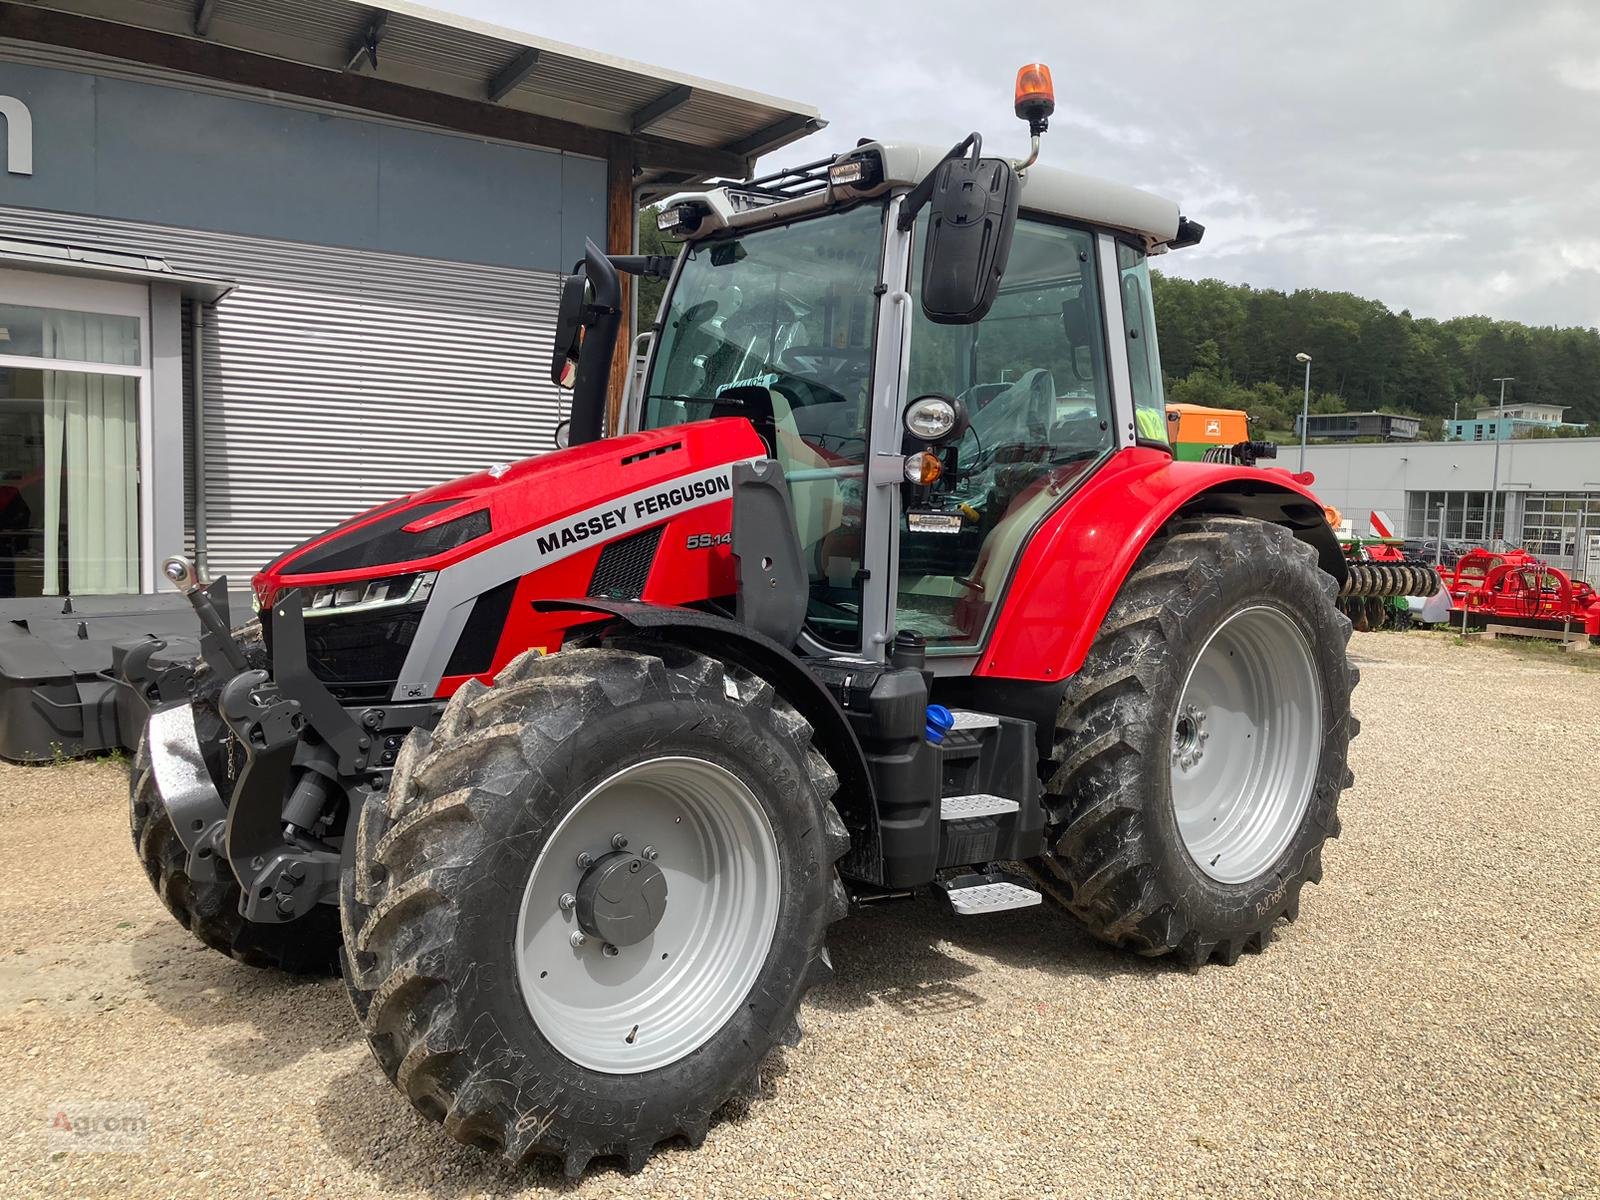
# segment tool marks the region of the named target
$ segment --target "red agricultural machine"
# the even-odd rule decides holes
[[[1600,592],[1521,549],[1495,551],[1479,548],[1465,553],[1453,566],[1443,569],[1442,577],[1456,607],[1465,610],[1467,624],[1480,627],[1490,623],[1524,627],[1559,634],[1569,631],[1586,634],[1592,644],[1600,645]]]
[[[1020,74],[1016,106],[1034,136],[1027,161],[986,156],[976,133],[949,151],[871,141],[789,171],[671,196],[658,221],[684,244],[677,259],[588,253],[562,294],[551,376],[573,392],[569,447],[394,500],[287,551],[253,580],[260,622],[231,632],[228,590],[175,557],[163,569],[191,598],[202,625],[200,665],[173,662],[152,642],[125,655],[129,686],[154,705],[132,774],[132,833],[145,869],[172,913],[206,944],[255,965],[311,970],[340,957],[353,1006],[381,1068],[417,1109],[456,1138],[518,1161],[549,1153],[575,1176],[598,1154],[637,1169],[664,1139],[702,1140],[718,1107],[746,1087],[773,1046],[798,1042],[801,998],[832,973],[824,937],[852,902],[934,894],[965,920],[1054,899],[1105,942],[1198,967],[1262,950],[1321,872],[1357,726],[1338,591],[1350,572],[1318,499],[1294,476],[1233,463],[1177,462],[1167,444],[1147,258],[1197,242],[1203,231],[1167,199],[1034,164],[1052,104],[1045,70]],[[621,307],[618,271],[670,279],[642,381],[610,438],[602,430]]]

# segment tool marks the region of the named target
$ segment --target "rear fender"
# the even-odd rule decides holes
[[[1119,589],[1149,544],[1171,520],[1204,515],[1243,516],[1283,525],[1317,550],[1321,568],[1342,584],[1345,574],[1344,558],[1320,502],[1302,479],[1284,471],[1220,464],[1175,461],[1166,453],[1142,447],[1122,450],[1043,521],[1017,564],[987,648],[974,671],[975,675],[1042,681],[1063,679],[1078,671]]]

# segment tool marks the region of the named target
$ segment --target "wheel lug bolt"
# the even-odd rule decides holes
[[[564,893],[559,899],[558,903],[562,911],[569,912],[574,908],[576,901],[575,896],[570,893]]]
[[[579,948],[586,944],[587,940],[587,936],[582,930],[575,930],[570,937],[570,943],[575,948]]]
[[[613,848],[620,851],[626,848],[628,844],[628,840],[625,835],[618,833],[613,836],[611,844]]]
[[[642,857],[647,860],[653,861],[658,858],[658,853],[653,846],[646,846],[642,852]]]
[[[581,852],[577,855],[576,862],[577,867],[581,870],[587,870],[593,863],[593,857],[587,852]]]
[[[605,957],[616,957],[620,952],[617,946],[607,943],[603,945],[602,951]]]

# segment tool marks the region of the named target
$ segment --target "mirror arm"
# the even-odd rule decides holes
[[[964,156],[970,147],[975,158],[981,157],[982,147],[981,134],[975,130],[943,156],[907,196],[902,206],[897,225],[900,232],[909,232],[914,226],[917,215],[929,200],[936,186],[936,177],[938,170],[944,163]]]
[[[662,280],[670,278],[675,257],[658,255],[609,255],[609,261],[616,270],[630,275]]]

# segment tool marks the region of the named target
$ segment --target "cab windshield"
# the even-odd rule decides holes
[[[804,559],[811,573],[809,628],[822,640],[846,648],[859,641],[864,507],[863,472],[870,415],[872,361],[884,234],[882,205],[867,206],[687,248],[675,285],[658,320],[658,344],[643,393],[641,428],[659,428],[712,417],[745,416],[763,433],[787,477]]]

